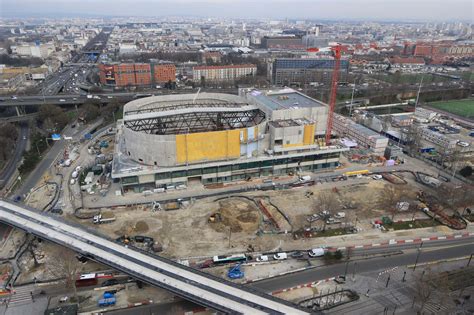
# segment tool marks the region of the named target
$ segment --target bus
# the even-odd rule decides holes
[[[348,177],[350,176],[365,175],[369,174],[370,173],[369,170],[356,170],[358,171],[353,171],[345,172],[344,175]]]
[[[90,273],[88,274],[81,274],[77,280],[76,278],[76,287],[80,287],[93,286],[98,284],[98,280],[97,275],[96,273]]]
[[[218,256],[214,256],[213,259],[213,263],[215,264],[226,263],[237,262],[246,261],[247,259],[246,255],[244,254],[234,254],[236,255],[232,255],[224,256],[226,255]]]

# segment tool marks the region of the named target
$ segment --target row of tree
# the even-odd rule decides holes
[[[0,126],[0,161],[3,162],[7,161],[10,157],[14,147],[18,134],[17,128],[11,123],[6,123]]]

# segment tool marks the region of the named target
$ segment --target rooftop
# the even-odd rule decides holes
[[[323,103],[316,100],[296,91],[292,89],[287,88],[281,90],[264,92],[260,91],[255,91],[251,92],[251,95],[262,104],[272,110],[292,109],[301,108],[319,107],[324,106]]]
[[[276,128],[289,127],[297,126],[306,125],[311,123],[312,122],[306,119],[286,119],[284,120],[278,120],[270,121],[269,124]]]

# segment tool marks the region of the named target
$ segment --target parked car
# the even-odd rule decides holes
[[[101,287],[111,286],[116,285],[118,284],[118,280],[116,279],[109,279],[105,281],[101,284]]]
[[[272,257],[276,260],[286,260],[288,257],[286,253],[278,253],[276,254]]]
[[[338,212],[333,216],[337,219],[345,218],[346,215],[345,212]]]
[[[319,220],[320,218],[321,217],[317,214],[311,214],[313,215],[309,215],[307,218],[308,223],[309,222],[313,222]]]
[[[292,253],[291,256],[293,258],[302,258],[304,255],[305,254],[301,251],[296,251]]]
[[[257,263],[258,262],[264,262],[269,261],[269,257],[266,255],[262,255],[256,258]]]
[[[372,178],[375,180],[381,180],[383,178],[382,175],[376,174],[377,175],[373,175]]]
[[[320,247],[316,248],[314,248],[308,251],[308,255],[311,257],[319,257],[324,256],[324,248]]]

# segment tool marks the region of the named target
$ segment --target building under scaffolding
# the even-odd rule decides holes
[[[270,176],[333,168],[338,165],[340,153],[348,149],[336,146],[326,147],[323,141],[325,132],[327,113],[327,105],[291,89],[271,91],[261,91],[249,89],[240,91],[240,96],[226,94],[212,93],[161,96],[145,98],[133,101],[125,105],[123,120],[118,122],[117,142],[113,165],[112,177],[120,180],[124,189],[133,189],[139,191],[177,187],[184,187],[190,181],[198,181],[207,184],[244,180],[262,176]]]

